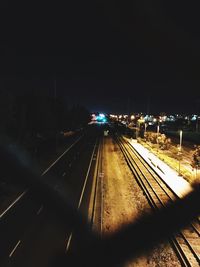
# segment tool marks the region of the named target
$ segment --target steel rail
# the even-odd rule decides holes
[[[82,203],[84,193],[85,193],[86,186],[88,181],[89,174],[91,169],[92,163],[95,153],[95,152],[97,145],[97,139],[94,145],[94,148],[93,148],[89,164],[86,175],[84,181],[79,200],[77,208],[77,210],[78,212],[80,208]],[[72,230],[67,241],[66,248],[66,253],[67,253],[70,247],[71,241],[72,241],[73,233],[74,231]]]
[[[93,178],[92,190],[90,200],[90,204],[88,212],[88,218],[91,229],[95,230],[101,234],[102,232],[102,211],[103,207],[102,198],[102,181],[103,177],[102,168],[102,157],[103,143],[103,139],[99,140],[99,144],[96,156],[96,161],[94,173]],[[100,201],[100,224],[99,226],[98,215],[99,217],[98,210],[99,206],[98,205]]]
[[[23,200],[23,199],[29,191],[28,187],[27,189],[26,187],[23,192],[20,192],[18,196],[10,203],[8,207],[4,209],[4,211],[0,213],[0,220],[3,219],[3,218],[7,213],[11,211],[11,209],[15,208],[16,204],[18,204],[18,202]],[[66,153],[70,151],[74,146],[76,144],[80,141],[83,136],[83,135],[79,137],[58,157],[46,170],[42,172],[41,177],[48,173],[54,165],[66,155]]]
[[[143,165],[154,178],[157,183],[162,187],[160,181],[162,181],[168,189],[172,192],[174,196],[174,200],[172,198],[168,193],[165,188],[162,188],[163,192],[164,190],[167,196],[168,196],[171,201],[175,201],[175,200],[180,199],[180,198],[172,188],[170,188],[170,187],[155,171],[144,159],[131,145],[129,142],[124,139],[123,139],[126,144],[127,144],[134,154]],[[191,223],[191,226],[200,238],[200,232],[194,224],[195,223]],[[198,223],[200,228],[200,221],[197,217],[196,219],[196,223]]]
[[[144,184],[141,178],[141,173],[138,173],[136,170],[136,165],[135,161],[133,165],[133,162],[129,159],[132,158],[131,154],[125,148],[122,143],[118,139],[118,144],[120,144],[120,148],[127,162],[128,158],[129,160],[131,163],[132,164],[128,164],[136,179],[139,185]],[[169,241],[173,246],[178,257],[184,267],[191,267],[190,263],[187,258],[179,243],[176,239],[174,241],[174,238],[170,238]],[[148,202],[149,202],[151,207],[156,210],[159,210],[158,206],[157,206],[148,190],[145,185],[143,185],[142,190],[145,186],[145,190],[144,193],[146,194]],[[146,193],[147,192],[149,193]]]
[[[121,150],[124,155],[129,166],[134,174],[137,178],[137,180],[144,191],[147,197],[149,202],[151,202],[151,207],[155,208],[153,209],[158,209],[158,207],[148,190],[144,184],[144,182],[142,179],[146,179],[146,183],[151,189],[151,190],[155,195],[159,201],[162,207],[166,207],[163,201],[158,195],[156,191],[145,176],[144,174],[144,170],[142,171],[138,166],[138,162],[135,161],[139,160],[142,164],[143,168],[147,169],[149,174],[160,187],[162,187],[162,186],[158,181],[154,174],[150,171],[149,170],[149,166],[139,154],[135,151],[133,147],[125,141],[121,139],[117,138],[117,141],[119,145]],[[192,266],[181,246],[176,237],[172,237],[173,246],[178,254],[179,258],[184,266]],[[179,233],[179,234],[185,242],[194,256],[198,263],[199,263],[199,258],[197,254],[190,243],[182,232]],[[130,149],[135,155],[137,159],[138,160],[134,159],[132,154],[127,150]],[[172,200],[168,193],[167,194],[165,189],[164,191],[168,198],[169,198],[171,202]],[[125,143],[128,147],[128,148],[123,144]],[[159,177],[158,174],[157,177]],[[145,186],[145,191],[144,189]]]

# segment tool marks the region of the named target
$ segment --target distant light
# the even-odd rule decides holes
[[[102,123],[108,122],[107,121],[107,120],[104,114],[102,113],[100,113],[96,118],[97,122]]]
[[[197,117],[197,115],[193,115],[191,119],[193,121],[197,120],[198,115]]]
[[[91,115],[91,120],[94,121],[96,121],[96,115],[94,114]]]
[[[138,119],[139,124],[140,123],[144,123],[145,121],[143,117],[139,118],[141,119]]]
[[[99,117],[104,118],[105,118],[105,116],[102,112],[101,114],[100,112]]]
[[[135,116],[133,115],[131,115],[131,120],[134,120],[135,118]]]

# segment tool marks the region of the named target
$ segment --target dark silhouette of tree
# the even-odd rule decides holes
[[[200,165],[200,146],[196,146],[196,148],[193,154],[193,166],[197,166],[199,169]]]
[[[14,97],[9,90],[3,89],[1,87],[0,92],[0,133],[6,135],[14,136],[15,132],[14,131],[16,125],[15,116],[14,103],[15,99]]]
[[[73,106],[70,110],[62,97],[48,94],[48,90],[31,89],[28,87],[26,91],[23,83],[22,88],[18,90],[14,87],[19,87],[18,83],[9,90],[4,89],[0,89],[0,133],[12,138],[11,141],[19,144],[29,151],[33,155],[40,154],[41,150],[44,150],[51,146],[55,148],[59,140],[60,133],[63,131],[77,130],[85,126],[90,121],[90,115],[87,109],[80,105]]]
[[[90,114],[88,110],[84,107],[80,105],[75,105],[77,106],[73,106],[69,112],[69,125],[70,125],[72,129],[79,128],[81,128],[87,124],[90,120]]]
[[[194,169],[196,169],[196,179],[197,177],[197,172],[200,167],[200,147],[198,144],[198,147],[197,145],[193,154],[192,162],[191,164]]]

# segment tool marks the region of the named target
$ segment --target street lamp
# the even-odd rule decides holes
[[[159,129],[160,129],[159,125],[157,125],[157,139],[159,134]]]
[[[56,77],[55,75],[54,82],[54,106],[55,120],[56,120],[55,123],[55,153],[57,153],[58,141],[57,130],[58,132],[57,123],[57,113],[56,115],[57,111],[57,106],[56,108],[57,102],[57,84]]]
[[[179,176],[180,174],[180,165],[181,159],[182,145],[182,138],[183,132],[184,131],[180,130],[180,136],[179,134],[180,138],[179,149]]]
[[[139,132],[139,128],[137,123],[136,126],[136,133],[135,131],[136,135],[136,141],[138,138]]]
[[[181,129],[180,132],[180,153],[182,149],[182,135],[183,133]]]
[[[135,118],[135,116],[133,115],[131,115],[131,120],[134,120]]]
[[[144,132],[146,135],[146,129],[148,124],[146,122],[144,125],[145,126],[145,130]]]
[[[156,137],[157,145],[157,154],[158,152],[159,144],[158,140],[159,132],[160,128],[158,123],[157,128],[157,139]]]

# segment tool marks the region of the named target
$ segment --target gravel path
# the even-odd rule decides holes
[[[119,148],[110,137],[106,138],[105,137],[103,159],[103,170],[104,174],[103,191],[104,200],[103,223],[103,234],[108,235],[116,231],[124,225],[136,219],[141,215],[147,212],[150,212],[150,208],[146,199],[127,165]],[[147,255],[138,258],[125,264],[126,267],[141,266],[171,267],[177,266],[181,266],[177,259],[176,255],[168,244],[162,244],[152,250],[152,252]]]

